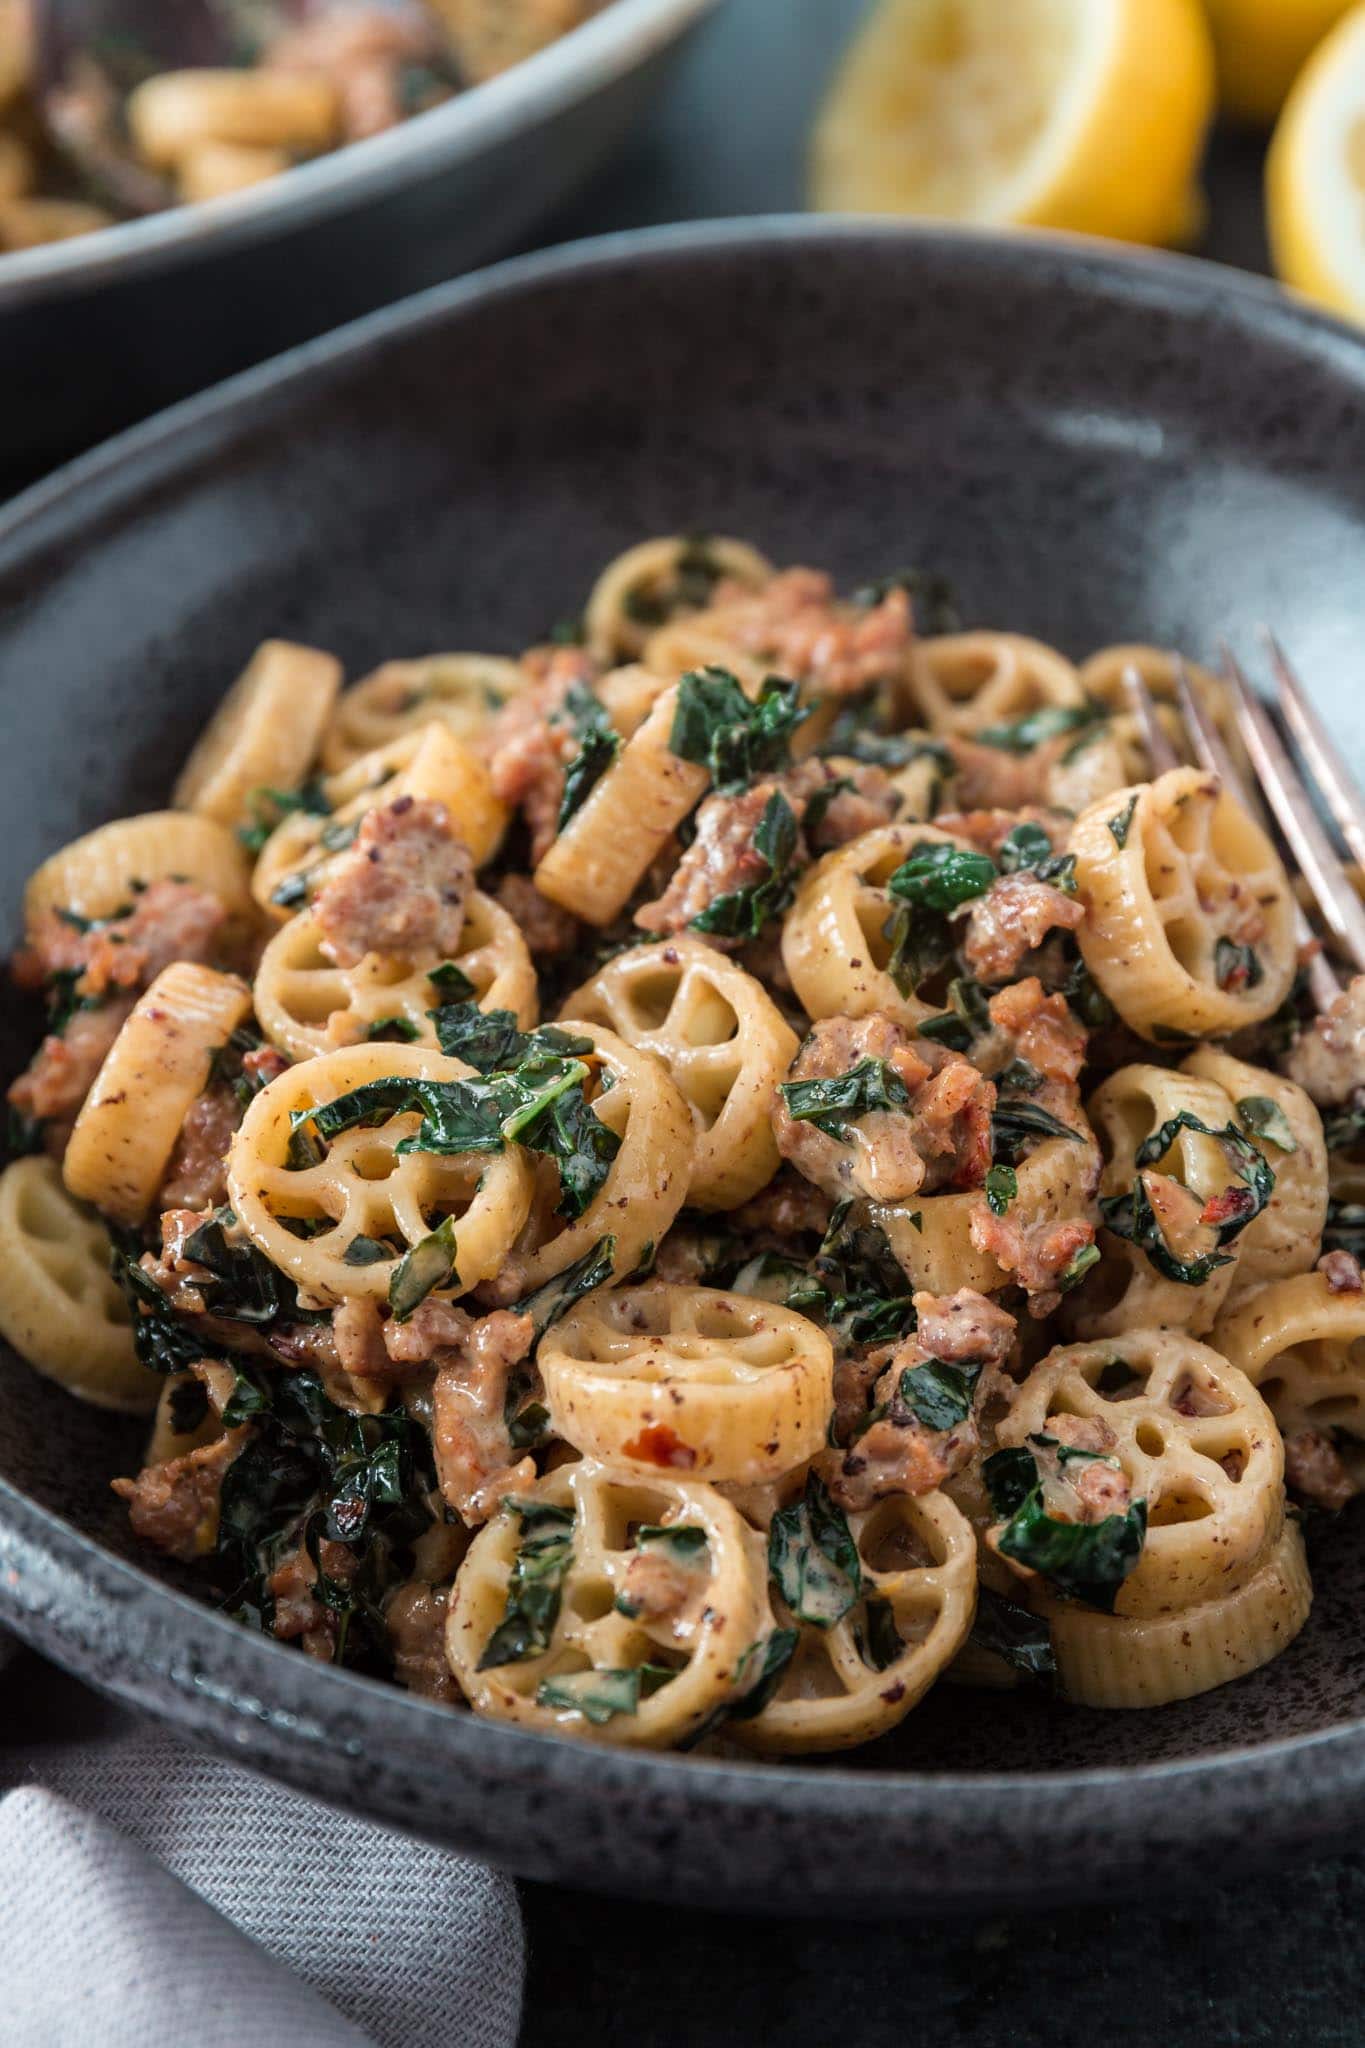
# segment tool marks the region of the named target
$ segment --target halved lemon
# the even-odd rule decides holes
[[[1214,101],[1213,45],[1197,0],[892,0],[881,0],[841,65],[811,139],[811,196],[818,209],[914,214],[976,223],[1045,226],[1149,243],[1184,239],[1192,216],[1192,190]]]
[[[1267,165],[1267,220],[1275,269],[1285,283],[1347,316],[1365,320],[1365,6],[1358,6],[1342,21],[1311,58],[1292,91],[1275,132]]]
[[[1297,75],[1318,43],[1351,6],[1354,0],[1205,0],[1214,35],[1221,102],[1228,113],[1238,120],[1269,127],[1280,110]]]

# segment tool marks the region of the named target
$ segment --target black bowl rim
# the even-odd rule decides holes
[[[1330,1728],[1163,1763],[984,1774],[734,1762],[588,1745],[452,1713],[378,1681],[323,1667],[258,1636],[121,1559],[0,1479],[0,1611],[20,1634],[99,1686],[275,1773],[307,1783],[306,1757],[348,1712],[488,1781],[513,1774],[548,1797],[583,1794],[585,1775],[604,1796],[645,1794],[735,1817],[776,1811],[805,1821],[833,1816],[910,1844],[916,1821],[996,1843],[1016,1861],[1037,1851],[1040,1820],[1087,1855],[1087,1882],[1107,1863],[1133,1877],[1150,1857],[1173,1869],[1173,1836],[1200,1826],[1250,1862],[1291,1846],[1346,1841],[1365,1802],[1365,1713]],[[860,217],[775,216],[629,231],[506,261],[383,310],[183,402],[83,456],[0,511],[0,575],[9,576],[167,478],[187,475],[241,424],[254,432],[301,386],[321,385],[397,339],[457,320],[465,311],[551,283],[690,258],[862,240],[870,251],[932,249],[1008,282],[1043,259],[1061,265],[1087,290],[1173,313],[1216,310],[1222,323],[1316,357],[1365,388],[1365,335],[1255,279],[1195,259],[1123,249],[1085,237],[997,232]],[[138,1667],[99,1641],[98,1607],[107,1602],[127,1616],[140,1604],[177,1644]],[[1078,1883],[1040,1873],[1027,1892],[1037,1898],[1073,1895]],[[944,1903],[972,1903],[992,1894],[976,1869]],[[237,1666],[242,1676],[221,1684],[211,1676],[215,1662]],[[385,1811],[419,1828],[390,1801]],[[1171,1811],[1190,1799],[1188,1821]],[[477,1852],[498,1861],[495,1843]]]
[[[675,42],[720,0],[615,0],[615,4],[503,73],[388,131],[292,168],[285,176],[244,192],[119,223],[91,234],[0,257],[0,312],[207,257],[302,227],[348,207],[385,196],[412,178],[457,167],[551,118],[641,66]]]

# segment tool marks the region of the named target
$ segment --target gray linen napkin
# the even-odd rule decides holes
[[[514,2048],[522,2000],[524,1949],[519,1905],[511,1881],[453,1854],[322,1805],[120,1715],[104,1739],[0,1744],[0,1788],[15,1788],[0,1803],[0,1968],[5,2048],[189,2048],[242,2048],[243,2043],[315,2048]],[[5,1673],[4,1687],[19,1686],[34,1665],[22,1658]]]

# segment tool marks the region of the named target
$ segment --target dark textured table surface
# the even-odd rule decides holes
[[[1241,1881],[1236,1867],[1203,1868],[1193,1848],[1188,1897],[1138,1905],[1100,1900],[1077,1910],[937,1923],[846,1924],[830,1914],[804,1922],[746,1919],[571,1895],[543,1885],[522,1888],[531,1951],[523,2041],[528,2048],[746,2048],[779,2034],[786,2048],[819,2048],[836,2039],[852,2048],[1062,2048],[1094,2042],[1257,2048],[1355,2048],[1365,2037],[1365,1852]],[[549,242],[650,222],[792,209],[801,203],[803,142],[822,84],[863,0],[729,0],[688,51],[666,102],[624,159],[539,238]],[[1207,169],[1212,221],[1202,253],[1249,268],[1264,268],[1259,146],[1241,137],[1218,137]],[[62,1687],[73,1720],[89,1710]],[[57,1708],[45,1687],[45,1714]]]

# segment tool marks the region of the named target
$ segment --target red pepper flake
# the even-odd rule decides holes
[[[1255,1197],[1249,1188],[1228,1187],[1220,1194],[1210,1199],[1201,1213],[1200,1220],[1202,1224],[1217,1227],[1227,1223],[1246,1219],[1254,1212],[1256,1205]]]
[[[696,1453],[679,1438],[674,1430],[666,1424],[656,1424],[643,1427],[635,1437],[622,1446],[624,1455],[638,1462],[664,1467],[691,1469],[696,1463]]]

